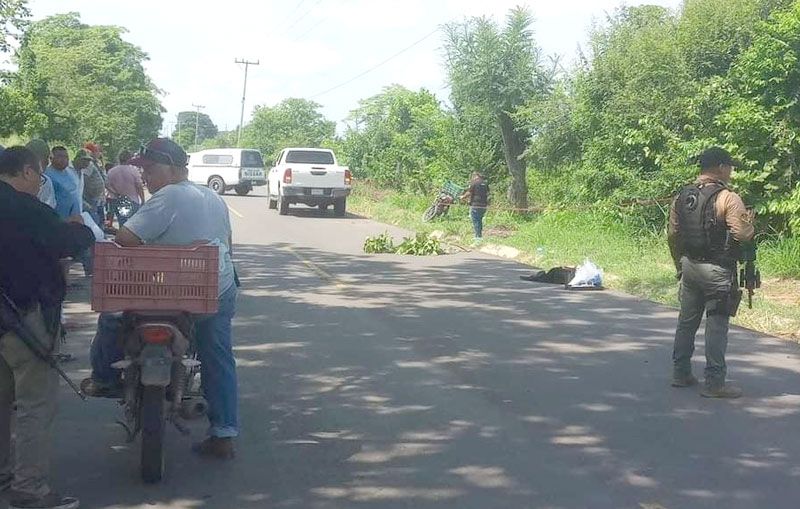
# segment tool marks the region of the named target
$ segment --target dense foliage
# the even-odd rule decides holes
[[[207,114],[195,111],[183,111],[178,113],[176,126],[172,134],[172,138],[185,149],[189,151],[198,149],[203,145],[205,141],[213,139],[219,135],[218,128]]]
[[[243,129],[242,140],[242,145],[261,150],[266,161],[273,161],[282,149],[288,147],[319,147],[327,140],[331,140],[335,134],[335,123],[326,119],[319,111],[322,105],[306,99],[289,98],[272,107],[266,106],[257,106],[254,111],[252,119]]]
[[[562,201],[614,201],[669,196],[680,183],[690,180],[698,169],[687,163],[691,156],[710,144],[724,145],[747,163],[735,177],[735,184],[745,197],[778,231],[790,226],[797,230],[800,207],[796,160],[800,120],[797,102],[800,85],[800,2],[773,0],[686,0],[682,10],[676,13],[656,6],[627,7],[619,10],[591,34],[591,52],[580,67],[562,77],[554,92],[543,100],[531,99],[518,115],[531,137],[526,159],[541,186],[553,192],[544,197]]]
[[[10,99],[20,112],[10,127],[18,132],[77,145],[93,140],[112,154],[120,149],[135,147],[142,141],[156,136],[161,126],[161,105],[157,97],[158,91],[144,71],[143,63],[148,57],[139,48],[123,40],[124,28],[112,26],[93,26],[82,24],[77,13],[52,16],[31,24],[24,36],[15,57],[18,69],[1,98]]]
[[[578,208],[597,204],[635,223],[658,229],[664,222],[664,206],[639,206],[641,200],[666,198],[698,172],[689,159],[710,144],[724,145],[747,164],[735,176],[734,184],[774,233],[800,232],[800,172],[796,155],[800,150],[800,0],[686,0],[678,11],[650,5],[620,8],[592,27],[588,45],[571,68],[543,56],[535,41],[533,13],[521,8],[511,10],[503,24],[482,16],[443,26],[443,66],[449,79],[450,97],[394,85],[360,101],[337,136],[336,125],[321,113],[321,105],[307,99],[289,98],[275,105],[259,105],[242,131],[242,145],[260,149],[269,161],[285,146],[331,146],[356,175],[399,190],[428,193],[448,180],[464,183],[472,170],[484,171],[495,190],[508,190],[505,201],[518,207],[557,204]],[[144,52],[123,40],[124,28],[83,25],[76,13],[59,15],[29,24],[25,0],[0,0],[0,51],[8,50],[8,41],[21,41],[15,57],[19,70],[0,81],[0,135],[34,135],[75,144],[92,139],[113,150],[153,137],[161,125],[158,91],[143,70]],[[235,146],[236,132],[219,133],[210,118],[200,113],[197,142],[200,147]],[[196,112],[182,112],[174,135],[182,145],[193,148]]]
[[[453,92],[447,105],[427,90],[411,91],[395,85],[360,103],[351,115],[340,149],[357,174],[394,188],[416,191],[430,189],[449,179],[464,181],[470,170],[484,170],[497,189],[509,183],[508,202],[519,206],[529,194],[538,204],[605,204],[612,207],[665,198],[698,173],[690,159],[711,144],[724,145],[747,164],[735,176],[734,185],[761,214],[762,221],[778,232],[800,231],[800,172],[796,160],[800,127],[800,0],[686,0],[678,12],[650,5],[620,8],[591,30],[589,46],[572,70],[544,62],[532,39],[530,15],[524,10],[513,9],[504,28],[483,17],[445,27],[445,64]],[[663,226],[666,211],[662,204],[628,207],[621,213],[645,226]]]
[[[28,25],[28,19],[30,15],[26,0],[0,0],[0,53],[4,53],[9,50],[11,41],[18,37]]]

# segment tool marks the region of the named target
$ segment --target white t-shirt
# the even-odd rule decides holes
[[[43,182],[40,188],[40,190],[37,196],[40,201],[48,206],[54,210],[56,206],[56,198],[52,180],[47,176],[43,174]]]

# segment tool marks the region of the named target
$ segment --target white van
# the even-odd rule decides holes
[[[220,195],[224,194],[227,190],[234,189],[237,194],[242,196],[248,194],[254,186],[265,186],[267,182],[264,165],[261,154],[258,150],[250,149],[226,148],[228,149],[214,149],[204,150],[189,154],[188,168],[189,172],[189,180],[194,183],[207,186]]]

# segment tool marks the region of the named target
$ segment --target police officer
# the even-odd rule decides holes
[[[726,383],[726,369],[725,356],[728,339],[729,318],[735,314],[741,295],[738,287],[736,269],[740,244],[752,241],[754,235],[753,218],[740,197],[728,188],[733,168],[740,165],[727,151],[719,147],[710,147],[697,157],[702,173],[695,182],[683,188],[673,202],[670,213],[668,239],[671,252],[681,282],[679,295],[681,306],[674,344],[672,386],[677,387],[689,387],[698,383],[691,370],[691,358],[694,350],[695,336],[702,319],[702,313],[706,311],[705,348],[706,355],[705,386],[700,395],[710,398],[739,398],[742,393],[741,389]]]
[[[0,154],[0,287],[4,297],[12,301],[27,331],[43,350],[56,355],[59,343],[61,305],[67,289],[59,259],[85,251],[94,242],[94,236],[78,215],[61,220],[56,212],[36,199],[42,183],[42,170],[39,158],[26,147],[10,147]],[[0,490],[12,489],[10,508],[71,509],[78,507],[76,498],[62,496],[51,490],[48,479],[51,443],[50,439],[58,389],[56,373],[42,360],[12,331],[13,325],[0,323]],[[11,416],[16,403],[15,458],[11,459]]]

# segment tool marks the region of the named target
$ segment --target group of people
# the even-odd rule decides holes
[[[187,153],[171,140],[158,138],[143,147],[133,158],[127,151],[120,154],[118,165],[106,169],[98,149],[90,145],[77,151],[71,162],[65,147],[48,147],[42,140],[0,150],[0,305],[7,305],[19,319],[14,326],[0,319],[0,491],[10,490],[10,509],[76,509],[79,505],[77,498],[60,495],[49,486],[50,435],[55,412],[58,383],[54,370],[32,350],[20,334],[32,338],[49,357],[58,354],[62,328],[62,307],[67,291],[65,265],[67,259],[84,259],[98,236],[89,223],[102,227],[117,200],[126,199],[138,210],[116,231],[115,242],[128,248],[145,244],[188,245],[202,239],[220,246],[219,312],[198,319],[195,325],[197,348],[201,364],[202,391],[209,404],[209,437],[192,447],[194,452],[210,458],[227,459],[234,456],[233,439],[239,434],[237,377],[232,349],[231,322],[235,312],[237,291],[232,260],[232,235],[227,206],[213,191],[188,183]],[[89,396],[117,396],[121,385],[120,372],[110,365],[123,358],[119,339],[121,315],[100,314],[97,333],[89,349],[93,374],[80,385]],[[16,414],[14,459],[11,455],[11,417]],[[152,196],[145,202],[143,180]]]

